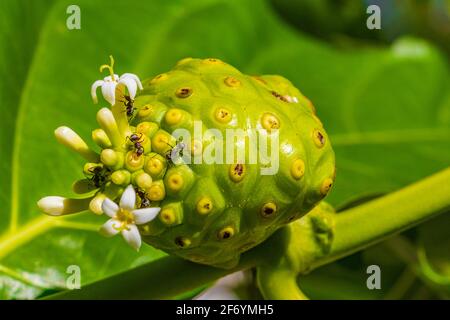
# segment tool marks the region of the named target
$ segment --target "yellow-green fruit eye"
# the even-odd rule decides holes
[[[175,94],[176,94],[177,97],[181,98],[185,98],[189,97],[192,93],[193,90],[191,88],[187,87],[182,87],[177,90]]]
[[[144,118],[150,115],[154,112],[154,107],[148,104],[141,107],[138,112],[138,116],[142,118]]]
[[[202,214],[206,214],[210,213],[213,208],[213,204],[211,199],[207,197],[202,197],[197,203],[197,207],[196,205],[197,211],[198,213],[204,215]]]
[[[150,158],[147,163],[145,169],[147,172],[153,176],[157,176],[161,173],[164,168],[164,164],[163,163],[160,159],[156,158]]]
[[[325,145],[326,141],[325,137],[322,132],[318,129],[315,129],[313,132],[313,138],[314,142],[317,147],[321,148]]]
[[[158,131],[153,137],[151,141],[153,151],[162,154],[164,154],[166,150],[168,150],[172,144],[170,140],[171,140],[171,137],[167,132],[163,131]]]
[[[150,201],[160,201],[164,199],[165,195],[165,191],[162,183],[153,183],[148,190],[147,194]]]
[[[244,178],[246,171],[246,166],[243,164],[235,164],[230,166],[229,175],[231,180],[235,182],[240,182]]]
[[[176,219],[176,215],[172,208],[165,208],[160,212],[159,217],[162,222],[167,225],[171,225],[171,224],[175,223]]]
[[[218,232],[218,238],[221,240],[225,240],[233,237],[235,232],[233,228],[231,227],[226,227],[222,229]]]
[[[126,155],[126,159],[125,164],[126,168],[130,171],[136,171],[142,168],[145,162],[145,158],[143,155],[139,155],[137,152],[133,151],[129,151]]]
[[[232,115],[231,111],[225,108],[217,108],[215,112],[215,119],[219,122],[223,123],[227,123],[231,121],[232,117]]]
[[[174,173],[169,176],[167,180],[167,186],[170,190],[174,191],[178,191],[182,188],[184,184],[184,180],[182,176],[180,174],[176,173]]]
[[[323,195],[327,195],[331,188],[333,184],[333,180],[330,178],[328,178],[324,180],[320,189],[320,193]]]
[[[180,247],[183,248],[190,246],[191,242],[188,238],[182,237],[177,237],[175,240],[175,244]]]
[[[177,109],[171,109],[166,113],[165,118],[165,120],[168,125],[174,125],[178,124],[182,121],[183,115],[181,110]]]
[[[224,82],[227,86],[232,87],[239,87],[241,84],[241,82],[237,79],[233,77],[229,76],[225,78]]]
[[[280,125],[280,121],[279,120],[274,114],[270,113],[264,113],[261,119],[261,123],[262,127],[270,132],[270,131],[275,129],[279,129]]]
[[[150,137],[158,128],[157,124],[156,124],[152,122],[142,122],[138,124],[136,128],[136,133],[145,135],[146,137]]]
[[[297,159],[292,163],[291,170],[291,174],[293,178],[297,180],[304,176],[305,169],[305,165],[303,160],[301,159]]]
[[[261,209],[261,215],[266,218],[273,217],[277,211],[277,207],[275,203],[271,202],[267,202],[269,203],[264,204]]]

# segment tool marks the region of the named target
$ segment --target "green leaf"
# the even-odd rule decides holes
[[[69,275],[66,271],[69,265],[80,265],[82,285],[134,267],[161,257],[162,253],[145,245],[139,254],[129,249],[120,238],[105,239],[94,232],[105,219],[88,213],[62,219],[43,216],[36,207],[36,201],[47,194],[70,196],[71,183],[82,176],[82,160],[58,144],[53,137],[53,130],[60,125],[69,125],[89,143],[91,130],[96,127],[95,114],[99,107],[93,105],[89,95],[90,84],[103,76],[98,71],[98,65],[108,62],[108,54],[114,54],[117,73],[134,72],[144,79],[170,69],[177,60],[187,56],[220,58],[248,73],[274,73],[286,76],[314,102],[335,147],[337,156],[338,180],[330,199],[336,205],[365,194],[389,192],[449,165],[450,150],[443,147],[450,142],[450,101],[447,63],[425,42],[405,39],[392,48],[364,49],[347,52],[337,50],[298,34],[282,24],[264,1],[206,0],[194,1],[88,1],[77,1],[81,9],[81,30],[68,30],[65,23],[68,1],[58,1],[50,5],[45,2],[32,2],[36,6],[29,27],[18,27],[25,16],[20,5],[9,1],[10,9],[2,10],[0,57],[2,114],[8,115],[0,120],[2,155],[0,165],[2,175],[0,197],[3,202],[0,224],[0,298],[33,298],[55,288],[63,288]],[[18,65],[20,69],[17,77],[9,78]]]
[[[31,3],[28,1],[2,1],[0,4],[0,44],[0,74],[2,81],[0,81],[0,109],[2,116],[0,130],[0,144],[2,147],[2,155],[0,165],[0,181],[2,188],[0,195],[0,200],[5,211],[8,212],[11,206],[9,194],[11,186],[11,164],[13,156],[15,121],[18,111],[21,97],[21,93],[25,85],[27,73],[28,69],[32,63],[33,53],[37,45],[42,25],[45,19],[46,14],[53,1],[35,1]],[[8,219],[0,219],[0,227],[4,226],[8,223]]]

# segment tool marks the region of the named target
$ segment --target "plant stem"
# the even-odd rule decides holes
[[[347,210],[335,215],[335,234],[330,253],[313,260],[308,269],[313,269],[331,262],[365,248],[390,236],[411,227],[444,211],[450,209],[450,167],[440,172],[395,192],[369,202]],[[275,242],[281,237],[273,237],[243,255],[238,266],[232,269],[220,269],[201,265],[182,260],[175,257],[167,257],[86,286],[79,290],[67,291],[48,297],[52,299],[160,299],[169,298],[201,286],[227,274],[240,270],[258,266],[267,259],[267,252],[281,244]],[[300,291],[292,290],[298,293],[295,298],[303,298]]]
[[[297,275],[284,269],[279,269],[272,270],[264,267],[260,267],[257,271],[258,282],[258,286],[264,298],[270,300],[276,299],[277,300],[308,300],[308,297],[302,292],[298,286],[297,281]]]
[[[450,167],[433,175],[390,194],[342,212],[337,215],[335,222],[335,235],[330,254],[314,263],[313,268],[326,264],[365,248],[390,236],[412,227],[438,214],[450,209]]]

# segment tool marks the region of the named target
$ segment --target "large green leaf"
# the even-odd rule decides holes
[[[13,138],[16,124],[15,120],[20,102],[21,97],[21,93],[24,87],[28,69],[32,61],[33,56],[40,34],[41,27],[52,1],[43,2],[11,1],[2,1],[0,4],[0,45],[0,76],[2,80],[0,83],[0,109],[2,116],[0,130],[1,159],[0,166],[0,180],[2,188],[0,195],[0,200],[5,211],[8,212],[11,204],[9,195],[11,186],[11,172],[10,168],[13,156],[13,149],[14,143]],[[9,222],[8,219],[0,219],[0,226],[4,226]]]
[[[404,41],[389,49],[367,49],[351,52],[338,51],[292,31],[278,20],[263,1],[234,1],[218,0],[184,1],[77,1],[81,9],[81,30],[67,30],[65,25],[67,1],[56,2],[51,8],[34,49],[27,40],[19,50],[31,50],[23,65],[22,79],[3,92],[17,90],[16,97],[1,105],[3,113],[11,109],[10,118],[1,120],[2,150],[1,166],[9,178],[1,182],[1,199],[7,204],[1,208],[0,231],[0,298],[30,298],[40,295],[47,289],[64,287],[67,266],[75,264],[81,267],[82,283],[88,283],[160,257],[162,253],[146,246],[137,255],[118,238],[106,240],[94,232],[105,219],[88,213],[63,219],[47,218],[37,211],[36,202],[40,197],[51,194],[69,195],[72,181],[81,177],[81,159],[56,143],[52,131],[59,125],[67,124],[88,140],[91,131],[95,126],[95,116],[98,106],[93,106],[89,94],[90,83],[101,77],[97,68],[106,61],[109,54],[115,55],[117,73],[133,72],[144,78],[169,69],[177,60],[186,56],[221,58],[246,72],[281,74],[289,78],[315,102],[318,112],[330,134],[337,153],[338,179],[331,199],[334,204],[340,204],[364,194],[390,191],[420,178],[448,165],[450,158],[450,150],[444,148],[450,141],[450,101],[448,93],[448,70],[444,60],[425,43],[413,40]],[[6,74],[15,70],[17,55],[8,51],[2,40],[0,70]],[[20,38],[21,28],[16,29],[11,21],[7,23],[13,36]]]

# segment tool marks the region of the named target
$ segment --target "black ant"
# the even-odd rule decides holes
[[[187,145],[181,141],[183,141],[183,137],[179,137],[175,146],[173,146],[166,142],[167,145],[171,147],[166,153],[165,156],[166,160],[171,164],[173,164],[175,159],[178,157],[183,157],[183,151],[186,146]]]
[[[93,175],[92,176],[87,178],[89,181],[90,185],[94,187],[95,188],[99,188],[103,186],[107,181],[109,176],[109,171],[106,169],[100,166],[95,166],[97,167],[92,167],[88,169],[89,174]]]
[[[135,188],[135,191],[138,196],[139,196],[140,200],[140,208],[143,208],[148,207],[151,205],[151,201],[147,198],[147,193],[144,191],[138,188]]]
[[[141,156],[144,152],[144,148],[142,145],[143,140],[142,139],[142,134],[143,133],[139,134],[134,133],[127,137],[134,145],[134,147],[136,151],[135,153],[137,157]]]
[[[125,104],[126,110],[125,108],[124,113],[125,111],[128,117],[132,117],[136,109],[133,104],[134,102],[134,100],[128,95],[124,95],[124,100],[120,101]]]

